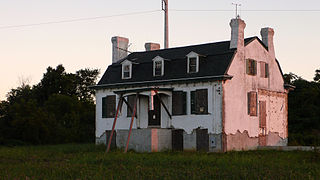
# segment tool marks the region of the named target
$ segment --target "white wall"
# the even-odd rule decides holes
[[[187,92],[187,115],[176,116],[172,116],[171,120],[163,107],[161,107],[161,128],[170,128],[170,127],[183,129],[189,134],[195,129],[199,127],[203,128],[207,128],[209,133],[218,134],[222,132],[222,116],[221,112],[222,106],[222,91],[221,82],[209,82],[205,83],[197,83],[179,84],[171,85],[159,86],[159,88],[174,88],[173,91],[183,91]],[[102,118],[102,97],[109,95],[114,95],[113,91],[123,90],[125,89],[112,89],[96,90],[96,137],[100,137],[106,130],[111,130],[114,118]],[[190,108],[191,110],[190,101],[190,91],[193,91],[197,89],[204,89],[208,89],[208,115],[191,115]],[[141,96],[137,110],[138,120],[134,119],[133,129],[140,125],[140,128],[148,128],[148,100],[147,96]],[[122,108],[122,112],[117,120],[116,129],[123,129],[128,130],[130,125],[131,118],[126,116],[127,112],[127,108],[125,103]],[[166,105],[172,115],[172,101],[171,92],[169,92],[167,96],[162,94],[162,100]],[[120,97],[117,95],[117,104]],[[141,88],[149,88],[147,87],[138,87]]]

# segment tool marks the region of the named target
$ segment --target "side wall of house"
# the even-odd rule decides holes
[[[222,82],[204,82],[202,83],[197,83],[175,84],[159,86],[159,88],[173,88],[174,91],[182,91],[186,92],[186,115],[172,116],[171,120],[162,106],[161,108],[161,128],[168,128],[183,129],[186,134],[192,134],[193,131],[198,128],[204,129],[208,129],[208,133],[214,135],[218,135],[222,133]],[[112,92],[126,89],[102,89],[100,90],[96,90],[96,142],[102,142],[100,138],[105,138],[105,131],[112,129],[114,118],[102,118],[102,98],[108,95],[116,95]],[[200,115],[191,114],[191,101],[190,92],[199,89],[208,89],[208,114]],[[133,125],[133,129],[142,128],[148,128],[148,110],[149,96],[148,92],[143,92],[139,98],[138,102],[137,113],[138,119],[135,119]],[[115,130],[127,130],[129,129],[131,117],[127,117],[127,106],[123,104],[120,115],[118,118]],[[172,115],[172,97],[170,92],[161,95],[163,101],[166,105]],[[116,102],[118,103],[120,97],[117,94]],[[151,88],[146,86],[138,88]],[[217,141],[221,141],[221,139],[217,139]],[[220,149],[222,147],[216,147]]]
[[[224,142],[225,150],[232,150],[253,149],[260,145],[286,145],[288,135],[287,132],[287,94],[284,88],[284,84],[281,72],[277,63],[274,59],[273,60],[267,51],[256,39],[245,47],[244,52],[237,52],[227,73],[233,76],[232,80],[227,81],[223,84],[224,100],[224,108],[223,112],[224,118],[224,131],[225,135]],[[248,92],[257,92],[257,116],[250,116],[248,113]],[[248,75],[246,72],[246,59],[252,59],[257,61],[257,71],[256,75]],[[266,129],[263,129],[259,126],[261,119],[260,115],[259,102],[266,102]],[[269,78],[261,77],[261,70],[260,63],[265,61],[269,66]]]

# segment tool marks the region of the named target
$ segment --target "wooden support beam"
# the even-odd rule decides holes
[[[119,100],[118,103],[116,114],[113,124],[112,130],[110,135],[108,143],[106,152],[109,152],[111,144],[112,138],[114,131],[116,123],[118,116],[120,108],[121,109],[123,102],[122,104],[123,98],[123,96],[121,95]]]
[[[171,120],[172,118],[172,116],[167,108],[161,98],[157,91],[155,90],[156,95],[160,101],[160,102],[164,108],[170,118]]]
[[[138,97],[138,92],[136,95],[134,107],[133,113],[131,119],[130,127],[127,141],[126,146],[124,153],[125,153],[127,152],[130,139],[132,128],[134,119],[136,112],[137,101]]]
[[[127,100],[126,101],[124,97],[123,100],[126,104],[127,106],[131,111],[132,113],[133,111],[133,109],[130,105]],[[135,116],[137,119],[137,114]]]

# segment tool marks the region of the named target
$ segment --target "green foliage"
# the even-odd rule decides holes
[[[33,144],[47,144],[73,142],[93,142],[94,138],[95,116],[95,107],[91,90],[87,87],[94,84],[100,71],[87,69],[77,71],[75,74],[67,73],[62,65],[58,65],[56,68],[48,67],[40,83],[32,87],[24,84],[20,87],[11,90],[7,96],[7,101],[2,101],[0,104],[0,144],[9,144],[23,142]]]
[[[256,151],[216,153],[180,152],[146,153],[125,153],[117,151],[109,153],[105,153],[105,147],[91,144],[66,144],[68,145],[40,146],[31,146],[8,148],[0,148],[0,179],[318,179],[320,176],[320,160],[319,152],[313,152],[292,151],[288,152],[278,151]]]
[[[289,107],[288,109],[288,113],[289,145],[320,145],[320,82],[315,82],[317,81],[310,82],[301,78],[294,74],[290,73],[291,79],[290,83],[296,88],[288,94],[288,103]]]

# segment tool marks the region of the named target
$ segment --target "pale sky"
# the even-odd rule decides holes
[[[7,93],[10,89],[19,86],[19,79],[29,79],[31,85],[38,83],[49,65],[55,67],[59,64],[63,64],[67,72],[74,72],[82,68],[97,68],[101,70],[101,76],[111,62],[111,37],[117,35],[129,38],[131,45],[129,51],[144,51],[144,42],[159,42],[163,48],[163,12],[154,10],[161,10],[161,0],[89,0],[0,0],[0,100],[4,100]],[[256,36],[260,37],[260,28],[269,26],[275,29],[274,41],[276,54],[284,73],[292,72],[308,80],[312,80],[315,70],[320,68],[320,62],[318,48],[320,41],[320,0],[270,0],[266,1],[258,0],[169,0],[169,39],[169,46],[173,47],[221,41],[230,39],[230,19],[234,17],[235,11],[173,11],[177,10],[233,10],[232,2],[241,3],[241,18],[246,22],[245,37]],[[28,26],[11,28],[7,26],[43,23],[55,21],[61,21],[102,16],[109,16],[142,11],[156,11],[151,13],[95,19],[93,20],[35,26]],[[245,11],[247,10],[319,10],[317,11]]]

